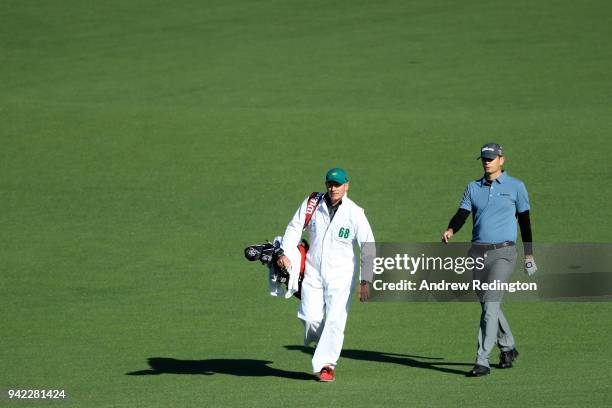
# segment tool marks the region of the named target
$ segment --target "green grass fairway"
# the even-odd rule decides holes
[[[306,193],[322,188],[325,170],[339,164],[351,175],[351,197],[365,208],[378,241],[435,242],[457,207],[467,181],[481,174],[476,155],[481,144],[495,139],[505,147],[508,172],[524,180],[530,192],[534,238],[540,242],[611,242],[612,60],[612,3],[606,0],[428,1],[146,1],[2,0],[0,8],[0,388],[66,389],[67,402],[12,402],[0,396],[0,406],[147,407],[506,406],[595,407],[612,405],[612,303],[515,303],[504,305],[522,354],[515,368],[472,380],[461,375],[473,364],[479,309],[477,303],[353,303],[335,383],[319,384],[310,377],[310,351],[301,347],[302,327],[296,318],[297,302],[269,297],[262,267],[243,260],[243,247],[280,234]],[[456,239],[469,242],[469,226]]]

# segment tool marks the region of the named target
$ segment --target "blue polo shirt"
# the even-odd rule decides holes
[[[472,242],[487,243],[500,243],[506,241],[517,241],[517,219],[516,214],[529,210],[530,208],[527,190],[523,182],[502,171],[502,174],[490,183],[484,178],[470,182],[466,188],[459,207],[472,212],[473,221]]]

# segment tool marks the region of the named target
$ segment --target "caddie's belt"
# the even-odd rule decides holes
[[[482,243],[477,243],[473,242],[472,245],[477,249],[483,251],[493,250],[500,249],[506,247],[510,247],[515,245],[515,242],[511,241],[504,241],[504,242],[492,244]]]

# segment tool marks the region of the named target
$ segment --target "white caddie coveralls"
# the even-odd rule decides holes
[[[312,361],[313,372],[318,374],[324,366],[329,365],[334,369],[340,355],[344,337],[344,331],[353,287],[354,277],[357,266],[354,246],[357,242],[362,250],[365,242],[375,242],[371,228],[363,210],[351,200],[345,194],[332,220],[323,197],[320,201],[307,227],[310,248],[307,253],[298,318],[303,321],[305,329],[304,345],[314,341],[317,345]],[[302,235],[308,196],[302,204],[287,227],[282,242],[282,247],[287,255],[296,250]],[[364,257],[360,266],[364,268]]]

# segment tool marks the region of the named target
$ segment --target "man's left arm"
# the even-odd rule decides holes
[[[534,275],[537,271],[537,267],[533,255],[533,241],[530,217],[530,207],[528,195],[525,185],[521,182],[517,197],[517,217],[524,249],[524,271],[530,276]]]
[[[360,272],[360,301],[364,302],[368,300],[369,296],[369,287],[372,281],[373,275],[372,265],[375,254],[374,236],[371,227],[363,210],[359,208],[356,226],[356,234],[355,238],[360,248],[361,253]]]

